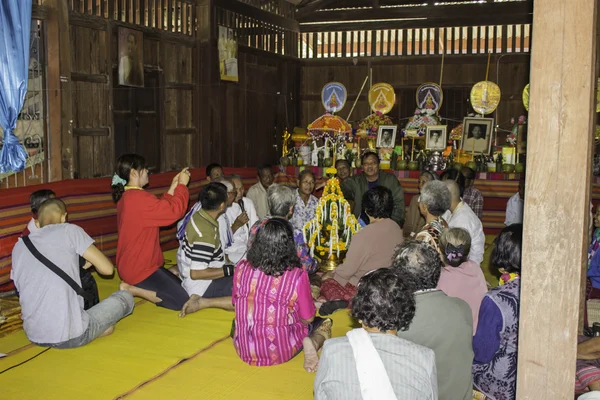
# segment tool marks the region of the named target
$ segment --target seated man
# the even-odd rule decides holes
[[[225,210],[227,202],[227,188],[222,183],[212,182],[202,188],[199,195],[199,202],[203,205],[200,210],[192,215],[185,229],[185,233],[177,255],[179,272],[182,279],[182,286],[190,296],[190,300],[184,306],[180,315],[182,317],[203,307],[203,298],[219,300],[211,303],[211,307],[233,310],[231,299],[234,265],[225,264],[224,255],[221,245],[218,218]]]
[[[234,247],[229,254],[230,259],[233,263],[237,263],[245,254],[248,246],[248,242],[250,234],[250,228],[259,220],[252,200],[244,197],[244,188],[242,180],[239,175],[231,175],[230,179],[233,184],[236,191],[236,196],[234,201],[239,207],[240,213],[237,215],[234,207],[228,208],[226,212],[230,221],[234,221],[231,227],[233,238]]]
[[[523,178],[519,182],[518,192],[509,199],[507,203],[505,225],[509,226],[513,224],[518,224],[523,223],[524,196],[525,192],[525,182]]]
[[[463,201],[469,206],[478,217],[481,221],[483,212],[484,204],[484,199],[481,191],[474,187],[475,171],[468,167],[462,167],[461,173],[464,178],[464,190],[462,196]]]
[[[258,218],[261,219],[267,216],[269,212],[269,205],[267,199],[267,189],[273,184],[274,178],[272,171],[272,166],[268,164],[263,164],[258,167],[258,182],[248,190],[247,196],[255,205]]]
[[[398,332],[398,336],[433,350],[435,354],[439,393],[439,400],[471,400],[473,387],[471,370],[474,355],[472,346],[473,322],[471,310],[468,304],[461,299],[449,297],[440,290],[436,289],[443,265],[437,250],[425,242],[410,240],[399,246],[392,260],[392,268],[404,279],[411,282],[415,290],[416,309],[414,318],[408,330]]]
[[[51,190],[47,189],[43,189],[33,192],[30,196],[30,205],[32,214],[32,218],[29,222],[26,228],[22,232],[21,236],[26,236],[35,231],[39,229],[36,224],[37,219],[38,211],[42,203],[51,198],[56,198],[56,194]]]
[[[284,185],[274,184],[269,187],[268,194],[268,201],[270,208],[270,216],[273,217],[283,218],[288,220],[292,217],[295,203],[296,195],[292,189]],[[311,257],[307,246],[305,242],[303,233],[300,230],[294,229],[294,239],[299,257],[303,268],[311,274],[317,270],[318,265],[315,259]],[[264,221],[260,221],[258,224],[254,224],[251,229],[250,242],[255,235],[258,228]]]
[[[84,310],[84,300],[62,279],[34,256],[20,238],[13,250],[12,255],[13,267],[11,275],[20,294],[19,300],[22,308],[23,327],[30,341],[41,346],[63,349],[82,346],[101,336],[111,334],[116,323],[132,312],[134,305],[133,296],[125,291],[119,291],[88,310]],[[103,275],[112,275],[114,268],[110,260],[93,245],[93,240],[79,227],[65,222],[67,214],[65,205],[60,199],[50,199],[42,203],[38,212],[37,230],[30,234],[29,238],[36,249],[77,283],[81,286],[78,257],[82,256],[94,265],[97,271]]]
[[[346,178],[340,185],[346,200],[353,201],[353,213],[363,224],[363,226],[368,224],[368,218],[364,212],[362,205],[362,199],[364,194],[373,187],[379,186],[383,186],[389,189],[392,193],[394,206],[391,218],[402,228],[405,218],[405,204],[403,190],[397,178],[393,175],[379,170],[380,161],[379,156],[373,152],[365,152],[362,157],[362,165],[363,173]]]
[[[485,248],[485,235],[483,231],[483,227],[481,221],[470,207],[461,199],[459,186],[454,180],[446,180],[444,182],[448,188],[451,196],[451,204],[449,212],[445,213],[443,218],[447,221],[449,228],[462,228],[468,232],[471,238],[471,250],[469,254],[468,259],[478,264],[482,264]]]
[[[212,163],[207,166],[205,171],[206,173],[206,178],[208,182],[213,182],[217,180],[219,178],[224,176],[223,170],[221,165],[216,163]]]

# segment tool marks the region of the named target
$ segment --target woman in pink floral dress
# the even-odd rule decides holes
[[[310,372],[316,371],[318,360],[317,352],[331,335],[331,320],[315,317],[316,310],[312,299],[308,273],[302,269],[295,247],[292,228],[288,221],[280,218],[270,218],[258,230],[255,238],[248,252],[247,259],[239,262],[235,270],[232,300],[235,307],[235,319],[234,344],[237,353],[244,362],[254,366],[266,366],[282,364],[304,350],[304,368]]]

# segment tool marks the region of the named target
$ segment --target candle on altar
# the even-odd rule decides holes
[[[412,137],[412,141],[411,156],[411,161],[414,161],[414,155],[415,143],[415,139],[416,138]]]
[[[475,140],[473,140],[472,151],[472,155],[474,159],[475,147]]]

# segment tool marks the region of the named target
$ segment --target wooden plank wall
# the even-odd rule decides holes
[[[286,126],[291,129],[298,121],[298,106],[297,95],[299,88],[300,66],[297,60],[244,46],[239,46],[238,55],[239,83],[221,81],[219,77],[218,63],[214,62],[211,68],[203,63],[203,59],[209,59],[211,51],[215,61],[217,54],[216,42],[200,51],[202,75],[200,112],[202,116],[200,131],[202,153],[197,165],[206,165],[211,162],[218,162],[224,165],[234,167],[247,167],[256,166],[262,163],[277,163],[280,156],[281,137]]]
[[[415,93],[418,86],[426,82],[440,82],[441,56],[422,56],[420,57],[401,57],[383,60],[375,58],[365,61],[361,60],[355,65],[349,60],[304,60],[302,68],[300,90],[301,116],[300,120],[303,128],[324,113],[320,95],[323,85],[328,82],[337,81],[345,85],[349,94],[348,102],[339,115],[346,118],[365,78],[372,68],[372,83],[385,82],[390,84],[396,89],[397,103],[389,115],[397,123],[405,124],[405,118],[412,116],[416,107]],[[461,121],[468,112],[473,112],[468,102],[471,85],[486,78],[487,56],[483,55],[477,56],[463,55],[461,56],[446,56],[443,79],[444,100],[440,113],[443,117]],[[522,101],[522,90],[529,81],[529,54],[522,55],[492,56],[488,79],[495,82],[497,77],[502,91],[502,99],[497,111],[493,116],[503,129],[512,129],[510,120],[526,113]],[[370,114],[367,96],[369,84],[368,82],[350,119],[354,121],[361,120]],[[500,56],[499,74],[497,75],[497,63]],[[458,122],[449,121],[449,126],[455,126]]]

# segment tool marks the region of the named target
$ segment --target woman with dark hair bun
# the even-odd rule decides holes
[[[328,315],[337,309],[346,308],[350,299],[355,295],[358,282],[365,274],[376,269],[390,267],[394,250],[403,240],[402,229],[391,218],[394,207],[392,191],[384,186],[377,186],[364,193],[362,200],[363,208],[371,223],[353,236],[344,262],[334,272],[323,275],[323,282],[321,288],[321,300],[326,301],[319,310],[321,315]]]
[[[362,327],[348,332],[345,337],[335,338],[327,341],[324,346],[314,385],[315,400],[337,399],[352,400],[406,399],[433,400],[438,398],[437,378],[434,351],[397,336],[398,331],[407,331],[415,315],[415,306],[414,289],[409,280],[402,278],[389,268],[374,271],[363,276],[359,283],[357,292],[352,303],[352,316],[358,320]]]
[[[171,225],[183,216],[188,206],[189,194],[187,187],[191,175],[186,167],[174,177],[169,190],[160,199],[143,189],[149,182],[147,165],[144,157],[137,154],[124,154],[117,159],[117,170],[112,179],[112,196],[117,205],[117,215],[118,237],[116,260],[119,275],[122,280],[121,289],[129,291],[132,295],[143,298],[159,306],[174,310],[180,310],[189,298],[186,292],[182,287],[180,279],[170,272],[163,268],[164,260],[159,238],[159,228]]]
[[[491,399],[514,399],[516,394],[518,328],[519,324],[520,282],[523,229],[522,224],[514,224],[503,229],[495,240],[490,262],[502,273],[500,281],[500,286],[489,291],[484,297],[480,307],[477,331],[473,338],[474,359],[473,364],[473,381],[475,388]]]
[[[304,349],[304,368],[309,372],[315,372],[318,362],[318,351],[326,340],[331,337],[332,320],[315,317],[316,309],[313,302],[308,274],[302,267],[295,244],[293,230],[289,222],[283,218],[271,217],[260,222],[246,259],[239,262],[234,272],[234,281],[232,299],[235,309],[235,328],[233,336],[236,352],[243,361],[254,366],[267,366],[285,363]]]

